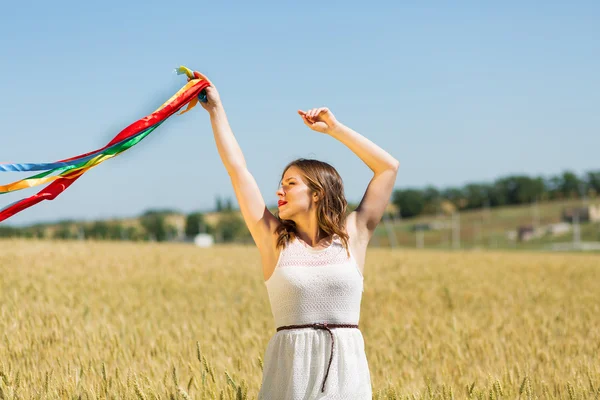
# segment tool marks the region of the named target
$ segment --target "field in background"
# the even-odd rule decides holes
[[[34,398],[151,399],[256,398],[262,376],[262,356],[274,328],[257,250],[253,247],[223,246],[207,249],[181,244],[0,240],[0,399]],[[597,255],[532,253],[418,251],[371,248],[368,253],[360,324],[373,381],[374,399],[420,398],[551,399],[600,397],[600,289],[600,262]]]
[[[552,236],[546,236],[522,242],[516,241],[509,238],[508,232],[517,230],[518,226],[531,225],[546,226],[552,224],[560,223],[563,209],[573,207],[580,207],[585,203],[580,200],[567,200],[538,203],[537,208],[533,205],[510,206],[459,212],[460,247],[468,249],[478,248],[497,249],[548,250],[553,243],[573,242],[573,231],[568,232],[562,235]],[[453,249],[454,242],[452,228],[452,216],[446,215],[435,216],[429,215],[405,220],[389,221],[386,230],[386,224],[380,222],[372,242],[372,246],[389,246],[393,241],[388,230],[392,225],[398,247],[418,247],[417,233],[412,229],[415,224],[440,223],[446,225],[445,229],[427,231],[423,232],[423,248],[444,249]],[[581,231],[581,241],[588,242],[600,242],[600,223],[582,223],[580,227]],[[589,203],[598,205],[598,200]]]
[[[378,226],[370,245],[374,247],[386,247],[440,249],[490,249],[537,250],[546,251],[560,249],[569,249],[569,245],[575,243],[576,236],[573,231],[573,225],[567,224],[569,231],[556,235],[545,235],[525,241],[515,239],[517,229],[521,226],[536,226],[542,229],[562,222],[562,213],[565,208],[581,207],[586,204],[600,206],[598,199],[593,199],[588,202],[580,200],[565,200],[545,202],[533,205],[509,206],[460,212],[457,216],[458,230],[453,232],[453,217],[449,215],[429,215],[408,219],[397,219],[385,218]],[[588,249],[593,246],[600,252],[600,222],[585,222],[580,224],[579,241]],[[174,213],[165,216],[165,223],[180,234],[172,240],[182,241],[187,215]],[[68,226],[71,232],[79,232],[78,225],[92,225],[93,221],[72,221],[45,225],[46,237],[52,238],[56,230]],[[109,224],[119,224],[126,228],[132,227],[144,231],[139,218],[105,220]],[[225,213],[209,212],[204,214],[205,222],[215,228]],[[247,230],[233,241],[240,244],[253,244],[252,240]],[[425,231],[418,233],[414,230],[415,225],[427,225],[425,224],[442,226],[442,228]],[[240,211],[233,211],[233,215],[242,218]],[[571,250],[577,250],[577,246],[572,246]]]

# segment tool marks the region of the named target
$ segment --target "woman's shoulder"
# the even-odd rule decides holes
[[[368,232],[362,231],[358,229],[357,218],[357,212],[351,212],[346,219],[344,227],[346,232],[351,240],[364,244],[365,248],[369,240]]]

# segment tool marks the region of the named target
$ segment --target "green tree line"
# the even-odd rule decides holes
[[[434,187],[398,189],[393,192],[392,203],[399,208],[400,215],[404,218],[409,218],[424,214],[432,214],[439,211],[443,203],[450,204],[458,210],[478,209],[485,207],[498,207],[531,203],[535,201],[545,201],[580,198],[584,196],[595,197],[600,191],[600,171],[590,171],[580,176],[570,171],[566,171],[559,175],[548,177],[530,177],[522,175],[514,175],[503,177],[489,183],[469,183],[462,187],[452,187],[441,189]]]
[[[600,171],[590,171],[580,176],[570,171],[566,171],[561,174],[547,178],[518,175],[505,176],[489,183],[469,183],[462,187],[452,187],[441,189],[434,187],[397,189],[393,192],[391,201],[398,209],[403,219],[425,214],[433,214],[439,212],[444,203],[451,204],[456,210],[466,210],[487,207],[497,207],[530,203],[534,201],[546,201],[579,198],[585,196],[594,197],[600,193]],[[205,214],[201,212],[193,212],[186,215],[183,232],[168,222],[168,217],[174,214],[181,214],[175,210],[148,210],[139,216],[139,226],[126,225],[119,222],[97,221],[90,223],[84,223],[68,220],[55,223],[50,235],[47,224],[38,224],[22,228],[0,225],[0,237],[14,237],[70,239],[125,240],[145,240],[164,241],[173,240],[190,240],[199,233],[212,234],[218,242],[246,241],[251,242],[251,237],[243,221],[233,208],[231,199],[216,197],[215,210],[220,213],[220,217],[214,226],[205,221]],[[355,206],[349,205],[349,211]]]
[[[146,211],[138,217],[139,224],[134,225],[115,221],[97,221],[90,223],[86,223],[70,220],[66,220],[51,224],[38,224],[27,227],[0,226],[0,237],[15,237],[32,238],[114,240],[147,241],[192,240],[198,233],[206,233],[215,236],[219,242],[247,241],[252,239],[241,217],[229,206],[220,211],[220,216],[217,223],[213,226],[205,220],[205,214],[201,212],[193,212],[185,216],[185,225],[182,233],[176,226],[169,222],[169,216],[180,213],[170,210],[150,210]]]

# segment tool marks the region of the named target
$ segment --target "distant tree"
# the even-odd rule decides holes
[[[542,196],[545,191],[545,184],[543,178],[532,178],[525,176],[520,176],[516,178],[517,189],[516,196],[517,204],[531,203],[538,199]]]
[[[432,186],[427,186],[422,192],[423,197],[424,207],[422,211],[424,213],[432,214],[436,213],[440,211],[441,203],[443,199],[439,190]]]
[[[141,230],[134,226],[129,226],[125,228],[125,230],[124,235],[127,240],[130,240],[135,241],[147,239],[146,235],[145,235],[144,231]]]
[[[559,176],[550,176],[545,182],[546,191],[550,200],[554,200],[561,199],[564,197],[562,190],[562,178]]]
[[[32,226],[26,229],[26,230],[31,233],[31,236],[29,237],[38,238],[45,238],[46,234],[46,230],[42,227],[38,226]]]
[[[461,209],[465,207],[467,202],[466,201],[463,190],[453,187],[449,187],[451,188],[444,189],[441,194],[443,198],[453,203],[457,208]]]
[[[501,178],[496,181],[496,185],[497,189],[503,193],[505,198],[505,204],[510,205],[518,204],[517,200],[517,196],[516,194],[518,190],[516,180],[514,176],[509,176]]]
[[[546,188],[543,178],[533,178],[525,176],[509,176],[497,180],[495,184],[495,189],[502,194],[505,200],[505,204],[515,205],[520,204],[530,203],[541,197]]]
[[[177,227],[171,224],[167,224],[166,227],[166,240],[171,240],[176,238],[178,234],[178,231]]]
[[[233,209],[233,203],[231,198],[229,197],[226,202],[225,211],[232,211]]]
[[[140,219],[140,223],[149,237],[157,241],[163,241],[167,239],[167,228],[166,219],[165,215],[158,213],[152,213],[143,215]]]
[[[234,213],[229,212],[222,214],[215,228],[217,235],[225,242],[230,242],[236,240],[244,239],[248,238],[250,234],[242,218]]]
[[[216,212],[219,212],[223,211],[223,205],[222,200],[220,196],[217,196],[216,199],[216,203],[215,208]]]
[[[123,240],[125,236],[126,231],[125,227],[121,224],[117,222],[114,222],[109,225],[107,232],[107,238],[113,240]]]
[[[600,170],[598,171],[591,171],[587,172],[586,177],[586,182],[589,188],[594,190],[596,193],[600,193]]]
[[[205,220],[204,214],[200,212],[195,212],[190,214],[186,217],[185,230],[185,235],[188,237],[194,237],[200,233],[212,233],[212,228]]]
[[[53,234],[53,238],[56,239],[71,239],[75,237],[75,236],[72,232],[70,226],[65,224],[60,224],[54,232]]]
[[[436,188],[432,186],[427,186],[423,191],[423,200],[428,203],[433,202],[431,203],[436,202],[441,200],[441,195],[440,191]]]
[[[579,178],[578,178],[576,174],[570,171],[565,171],[562,175],[561,187],[561,191],[565,198],[570,198],[579,197],[581,186],[581,182]]]
[[[490,186],[483,184],[474,184],[476,183],[466,185],[463,191],[467,202],[466,208],[471,209],[481,208],[485,205],[488,200],[489,195],[490,191]]]
[[[420,214],[423,209],[425,204],[423,194],[421,191],[414,189],[408,189],[404,190],[397,190],[393,192],[392,198],[392,202],[400,209],[400,213],[403,218],[407,218],[415,216]]]
[[[496,207],[505,205],[507,202],[506,194],[500,185],[495,182],[493,183],[488,185],[487,188],[487,195],[489,203],[483,205],[489,205],[489,207]]]
[[[14,227],[6,226],[0,226],[0,237],[8,238],[9,237],[18,237],[20,234],[19,229]]]
[[[34,237],[34,233],[32,230],[28,229],[22,229],[20,233],[20,236],[26,238],[32,238]]]
[[[31,237],[38,238],[45,238],[47,234],[47,226],[43,224],[35,224],[23,229],[31,233]]]
[[[103,221],[96,221],[88,226],[84,227],[84,234],[87,239],[108,239],[108,233],[110,228],[107,222]]]
[[[167,216],[175,214],[180,214],[180,212],[176,210],[172,209],[150,209],[145,211],[142,215],[142,217],[146,216],[157,215]]]

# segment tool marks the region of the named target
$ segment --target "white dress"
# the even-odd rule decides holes
[[[312,400],[317,399],[342,400],[361,400],[372,399],[371,379],[361,331],[356,328],[333,328],[329,330],[310,328],[297,328],[277,331],[269,341],[264,355],[262,383],[257,400]],[[332,244],[327,249],[314,249],[297,239],[293,240],[281,252],[272,276],[265,282],[276,327],[321,323],[358,325],[363,288],[363,277],[352,254],[349,258],[339,238],[335,235]],[[332,343],[331,334],[334,338],[334,352],[330,362]]]

